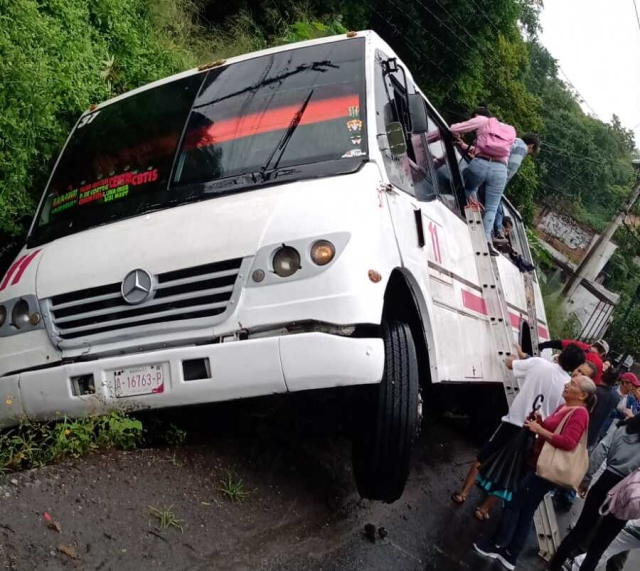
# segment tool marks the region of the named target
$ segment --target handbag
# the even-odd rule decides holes
[[[560,487],[576,490],[584,478],[589,466],[589,461],[587,445],[588,430],[585,430],[578,444],[574,450],[569,451],[556,448],[549,442],[545,442],[537,462],[536,475]],[[574,407],[570,412],[566,414],[554,432],[554,434],[561,434],[577,407]]]
[[[624,520],[634,520],[640,517],[640,467],[628,475],[609,491],[600,509],[600,515],[604,515],[613,514],[617,519]]]

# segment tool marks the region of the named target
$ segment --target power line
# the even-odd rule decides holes
[[[484,18],[486,20],[491,24],[496,31],[500,34],[502,33],[500,30],[493,21],[493,20],[488,17],[484,12],[482,8],[474,1],[476,0],[471,0],[472,3]]]
[[[452,34],[464,45],[470,50],[472,50],[471,46],[457,34],[441,19],[430,9],[426,6],[419,0],[416,0],[419,5],[430,14],[443,26]]]
[[[415,24],[426,34],[454,56],[466,62],[465,57],[449,46],[437,37],[434,33],[427,29],[418,21],[412,17],[392,0],[388,0],[389,4],[404,15],[408,20]],[[384,20],[390,22],[390,18],[386,18],[381,14],[369,3],[370,8]]]
[[[640,16],[637,5],[636,0],[633,0],[634,7],[637,20],[639,28],[640,30]]]
[[[567,75],[560,65],[558,63],[558,69],[564,76],[566,80],[569,87],[577,94],[580,99],[580,102],[584,103],[589,110],[593,113],[598,120],[602,121],[596,112],[578,90]]]
[[[455,81],[443,68],[422,51],[414,47],[410,42],[405,40],[405,45],[408,50],[411,51],[414,56],[418,56],[427,60],[434,66],[448,79],[452,82]],[[396,25],[395,25],[390,17],[386,17],[375,9],[374,5],[369,4],[372,11],[379,17],[387,22],[393,29],[395,35],[402,37],[402,34]],[[394,4],[392,0],[389,0],[391,4],[407,17],[410,17],[402,9]],[[427,33],[430,33],[426,30],[423,30]],[[442,78],[438,84],[442,82]],[[421,27],[419,23],[417,24]]]
[[[499,63],[497,56],[492,52],[487,52],[481,45],[476,38],[469,33],[466,27],[462,24],[441,4],[439,0],[434,0],[445,12],[464,32],[478,46],[478,51],[487,61],[492,60]],[[428,12],[443,26],[448,30],[462,43],[466,46],[468,50],[473,50],[465,40],[464,40],[429,8],[423,4],[420,0],[415,0],[422,8]],[[469,63],[464,57],[465,62]]]
[[[607,161],[601,160],[592,159],[583,155],[578,154],[568,150],[554,145],[546,141],[544,141],[542,146],[542,150],[549,148],[555,150],[564,154],[570,156],[574,157],[578,159],[596,164],[600,166],[604,165],[608,165]]]
[[[457,24],[472,41],[474,41],[480,51],[484,51],[482,47],[475,37],[470,34],[466,27],[457,20],[456,17],[451,14],[443,4],[441,4],[439,0],[434,0],[451,19]]]

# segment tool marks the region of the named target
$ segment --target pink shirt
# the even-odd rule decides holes
[[[578,445],[584,433],[588,430],[589,418],[588,409],[581,407],[574,410],[572,415],[565,425],[561,434],[554,434],[548,442],[553,446],[560,449],[568,451],[574,450]],[[558,427],[566,415],[572,412],[572,408],[562,405],[550,416],[541,423],[543,428],[553,433]],[[547,440],[541,436],[537,436],[535,443],[532,457],[530,460],[530,466],[535,467],[543,446]]]
[[[459,123],[454,124],[450,126],[450,131],[455,134],[462,134],[479,130],[481,128],[487,125],[489,118],[481,115],[478,115],[467,121]]]
[[[481,115],[477,115],[467,121],[451,125],[449,129],[455,135],[477,131],[477,136],[475,148],[476,152],[492,158],[500,160],[504,159],[505,164],[511,152],[511,147],[515,138],[515,130],[512,126],[501,123],[494,119],[494,127],[489,126],[490,118]],[[440,138],[440,134],[438,130],[434,130],[427,134],[427,139],[428,143],[434,142]],[[497,129],[502,133],[493,133],[491,129]],[[461,148],[465,149],[466,145]]]

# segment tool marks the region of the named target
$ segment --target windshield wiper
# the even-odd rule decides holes
[[[273,149],[261,171],[262,180],[266,180],[266,172],[273,158],[278,151],[280,152],[275,162],[272,170],[276,169],[293,134],[300,123],[303,115],[314,92],[313,88],[303,102],[301,106],[292,119],[286,131],[281,138],[277,146]]]

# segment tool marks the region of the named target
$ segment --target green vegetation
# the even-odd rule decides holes
[[[0,433],[0,473],[40,467],[68,458],[76,458],[95,450],[115,448],[127,450],[135,449],[143,443],[143,428],[141,422],[119,413],[113,412],[109,415],[84,417],[76,420],[65,419],[56,423],[40,423],[25,421],[18,426]]]
[[[57,155],[79,115],[92,104],[199,64],[277,44],[344,32],[339,21],[330,17],[325,21],[306,21],[303,15],[287,21],[275,11],[269,11],[260,27],[246,12],[233,13],[217,26],[199,17],[206,3],[189,0],[0,0],[0,162],[0,238],[10,239],[23,236]]]
[[[227,471],[227,478],[220,482],[221,485],[218,489],[224,497],[232,501],[241,502],[245,500],[250,494],[250,492],[245,490],[242,480],[237,478],[233,473]]]
[[[174,446],[182,444],[186,439],[187,435],[186,431],[178,427],[172,423],[170,423],[162,435],[162,439],[164,440],[166,444],[170,446]]]
[[[172,511],[173,505],[172,505],[167,508],[156,508],[149,505],[150,514],[158,520],[160,528],[161,530],[172,528],[178,529],[182,534],[184,520],[178,519]]]

